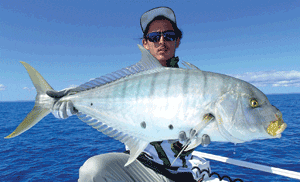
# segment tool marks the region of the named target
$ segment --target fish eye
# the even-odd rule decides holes
[[[258,102],[255,98],[251,98],[253,99],[250,99],[250,106],[253,108],[255,108],[259,106]]]

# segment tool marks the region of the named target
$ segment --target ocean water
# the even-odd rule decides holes
[[[31,129],[17,137],[10,139],[4,139],[4,137],[11,133],[32,109],[34,102],[0,102],[0,140],[1,144],[0,151],[0,181],[8,182],[15,181],[30,182],[53,181],[77,181],[79,168],[87,159],[95,155],[111,152],[123,152],[125,148],[123,144],[102,134],[73,116],[65,120],[56,119],[51,113]],[[300,94],[285,94],[281,95],[267,95],[271,103],[277,107],[283,114],[283,119],[289,125],[283,133],[280,139],[254,141],[247,143],[234,145],[230,143],[211,143],[206,149],[200,146],[195,150],[217,155],[275,167],[300,172]],[[222,176],[227,175],[233,179],[240,178],[246,182],[251,181],[265,181],[269,182],[298,181],[290,178],[258,171],[210,160],[212,171],[218,173]]]

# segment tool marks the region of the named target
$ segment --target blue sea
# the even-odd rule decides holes
[[[75,116],[62,120],[56,119],[51,113],[32,128],[19,136],[11,139],[3,139],[17,127],[34,106],[34,102],[0,102],[0,125],[1,123],[0,138],[1,145],[0,152],[0,181],[9,182],[13,181],[28,182],[55,181],[77,181],[80,166],[89,158],[95,155],[112,152],[123,152],[125,148],[123,144],[102,134],[84,123]],[[300,172],[300,94],[285,94],[281,95],[267,95],[271,103],[277,107],[283,114],[283,119],[289,125],[283,133],[280,139],[254,141],[242,144],[235,145],[230,143],[212,143],[206,148],[200,146],[195,150],[217,155],[270,166]],[[227,175],[233,179],[239,178],[246,182],[251,181],[265,181],[269,182],[298,181],[290,178],[258,171],[210,160],[212,171],[218,173],[222,176]]]

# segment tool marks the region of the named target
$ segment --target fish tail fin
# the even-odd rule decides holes
[[[46,91],[53,90],[53,89],[41,75],[41,74],[28,64],[24,62],[21,62],[26,69],[36,89],[37,93],[34,107],[31,111],[25,118],[19,126],[9,135],[4,138],[7,139],[15,137],[28,130],[36,124],[47,115],[51,112],[51,109],[54,102],[54,99],[50,97],[46,94]]]

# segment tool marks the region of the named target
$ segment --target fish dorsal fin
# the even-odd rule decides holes
[[[114,72],[91,80],[81,85],[76,88],[76,91],[82,91],[91,89],[117,80],[127,76],[135,74],[140,72],[157,68],[162,67],[163,67],[157,59],[149,53],[150,52],[143,47],[144,46],[138,45],[139,48],[142,54],[142,56],[141,60],[137,63],[131,66],[126,67]]]
[[[142,58],[141,59],[137,64],[144,66],[146,66],[145,69],[145,70],[154,69],[159,67],[163,67],[160,63],[154,56],[150,54],[150,52],[143,47],[144,46],[138,45],[139,48],[142,54]]]
[[[182,61],[182,65],[186,67],[186,69],[189,69],[200,70],[198,67],[188,62]]]

